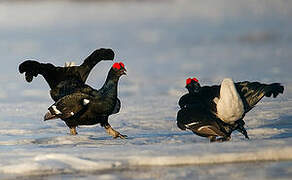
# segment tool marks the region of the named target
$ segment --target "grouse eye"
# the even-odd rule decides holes
[[[193,79],[190,78],[186,79],[186,85],[190,84],[192,80]]]
[[[118,71],[121,67],[119,63],[114,63],[112,67],[115,69],[118,69]]]

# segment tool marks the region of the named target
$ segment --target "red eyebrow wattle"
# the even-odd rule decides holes
[[[116,69],[120,69],[121,67],[119,63],[114,63],[112,67]]]
[[[186,79],[186,85],[190,84],[192,80],[193,79],[190,78]]]
[[[193,81],[199,82],[198,79],[194,78],[191,80],[195,80]]]
[[[125,65],[121,62],[119,63],[121,67],[125,68]]]

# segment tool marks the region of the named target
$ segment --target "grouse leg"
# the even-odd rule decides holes
[[[74,127],[70,127],[70,134],[73,135],[77,135],[78,134],[76,128],[76,126],[72,126]]]
[[[231,140],[231,137],[230,136],[226,137],[228,136],[225,137],[217,138],[214,136],[210,136],[208,137],[210,141],[210,143],[215,142],[223,142]]]
[[[99,117],[101,118],[101,126],[105,128],[106,132],[114,138],[116,138],[120,137],[122,139],[126,139],[127,137],[127,135],[123,135],[118,132],[119,131],[114,130],[108,122],[108,116]]]
[[[216,142],[221,142],[230,141],[231,139],[231,137],[229,136],[225,136],[227,137],[224,137],[216,139]]]
[[[127,135],[123,135],[119,133],[119,132],[115,130],[108,124],[104,126],[104,127],[106,131],[109,135],[113,136],[113,138],[117,138],[120,137],[122,139],[126,139],[127,137]]]
[[[210,143],[215,142],[216,142],[216,137],[214,136],[210,136],[208,137],[210,141]]]
[[[244,123],[243,119],[241,119],[237,121],[238,126],[237,126],[236,130],[238,131],[244,135],[246,139],[249,139],[249,137],[245,128],[244,129],[245,121]]]

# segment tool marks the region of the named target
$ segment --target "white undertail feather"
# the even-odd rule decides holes
[[[75,62],[65,62],[65,67],[71,67],[76,66]]]
[[[54,104],[52,107],[53,111],[54,109],[55,114],[60,115],[58,114],[62,114],[57,108]]]
[[[86,99],[83,100],[83,105],[85,105],[89,104],[90,100]]]
[[[189,127],[200,123],[198,122],[195,122],[185,125],[188,129]]]
[[[239,95],[237,91],[234,83],[232,79],[228,78],[227,78],[223,80],[221,84],[220,95],[219,99],[214,97],[214,101],[217,105],[217,114],[216,114],[218,118],[227,123],[232,123],[242,118],[242,117],[244,113],[244,106],[242,100]]]
[[[203,126],[199,128],[198,127],[198,131],[201,131],[203,129],[208,129],[212,126],[210,126],[206,125],[208,126]]]

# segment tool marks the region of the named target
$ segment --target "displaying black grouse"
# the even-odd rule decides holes
[[[177,115],[177,124],[180,129],[184,130],[188,129],[200,136],[207,137],[209,138],[211,142],[218,141],[227,141],[231,139],[231,133],[235,130],[237,130],[249,138],[245,129],[243,119],[246,113],[250,111],[264,96],[269,97],[273,96],[275,98],[279,93],[283,93],[284,87],[278,83],[268,84],[264,84],[257,82],[250,82],[246,81],[242,82],[234,83],[231,79],[227,78],[222,81],[221,85],[209,86],[203,86],[202,88],[196,78],[188,78],[186,82],[186,88],[188,89],[189,93],[182,96],[179,101],[180,110]]]
[[[120,77],[125,74],[126,70],[123,63],[115,63],[112,67],[109,72],[106,80],[102,88],[98,90],[96,90],[87,85],[85,85],[78,91],[71,94],[65,96],[58,100],[56,103],[49,107],[49,112],[45,116],[45,120],[56,118],[62,119],[67,125],[70,129],[71,134],[76,135],[76,127],[80,125],[92,125],[100,123],[102,127],[104,127],[108,133],[114,137],[126,138],[127,136],[121,134],[113,129],[110,125],[108,121],[109,115],[119,112],[121,104],[120,100],[117,98],[118,90],[118,82]]]
[[[27,82],[31,82],[38,74],[42,75],[50,86],[50,94],[53,100],[56,101],[65,96],[74,92],[85,84],[87,78],[90,72],[96,64],[102,60],[114,60],[114,52],[110,49],[105,49],[101,48],[96,50],[89,56],[88,56],[80,66],[64,67],[57,67],[52,64],[48,63],[40,63],[36,61],[32,60],[28,60],[24,62],[19,65],[19,73],[25,73],[25,77]]]

